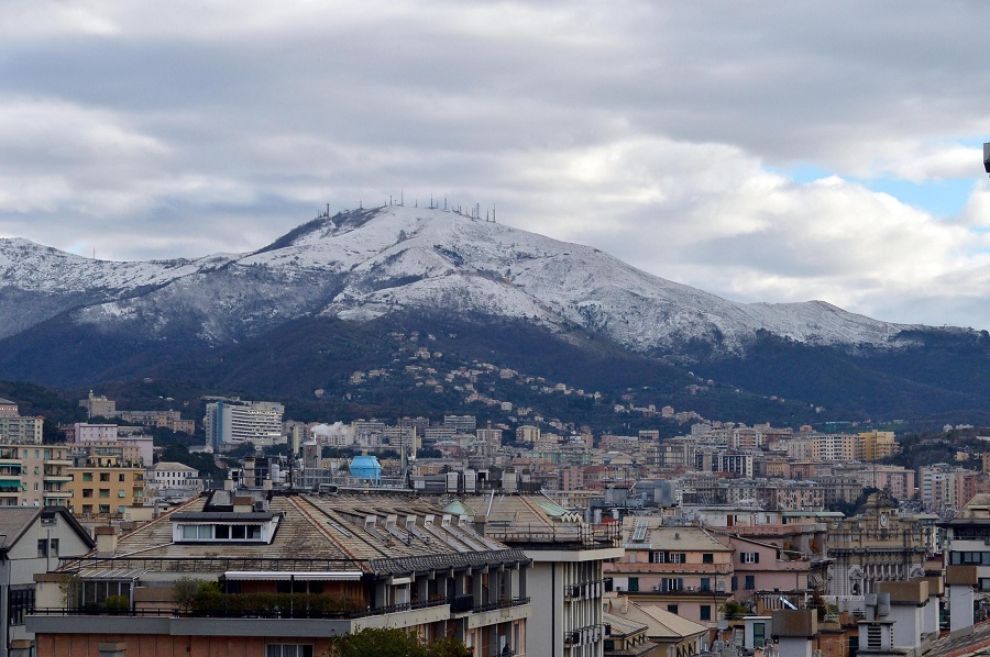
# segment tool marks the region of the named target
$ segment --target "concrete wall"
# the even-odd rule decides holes
[[[967,585],[949,585],[948,592],[950,612],[950,631],[953,632],[973,626],[974,622],[974,591],[972,587]]]

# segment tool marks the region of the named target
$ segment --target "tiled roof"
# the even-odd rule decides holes
[[[231,543],[172,543],[172,520],[197,516],[203,510],[207,497],[200,497],[120,538],[113,559],[105,563],[92,559],[86,562],[87,574],[94,568],[125,568],[124,560],[141,561],[140,568],[163,571],[178,568],[177,563],[184,562],[183,572],[212,572],[227,570],[299,569],[312,570],[352,567],[371,573],[394,573],[425,569],[457,567],[471,563],[508,563],[528,560],[522,552],[476,534],[471,526],[458,527],[458,519],[443,515],[441,508],[415,498],[375,495],[342,495],[325,498],[308,495],[275,495],[270,502],[270,511],[281,517],[271,544]],[[250,562],[249,566],[231,566],[233,561]]]

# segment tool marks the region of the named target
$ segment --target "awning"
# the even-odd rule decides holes
[[[300,581],[356,581],[361,579],[362,571],[228,571],[223,574],[226,579],[234,581],[287,581],[291,580]]]

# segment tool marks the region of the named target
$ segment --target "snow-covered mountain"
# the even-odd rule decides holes
[[[0,339],[66,312],[69,321],[109,328],[127,328],[136,323],[151,338],[186,332],[213,344],[230,343],[298,317],[323,315],[359,322],[399,311],[437,311],[456,314],[485,314],[529,321],[559,332],[579,328],[642,352],[674,352],[686,343],[706,344],[718,351],[741,353],[760,330],[811,345],[897,345],[900,332],[914,327],[873,320],[819,301],[784,304],[741,304],[642,272],[601,251],[445,211],[401,206],[347,212],[310,221],[257,252],[240,255],[217,255],[194,260],[115,262],[83,258],[20,239],[0,239]]]

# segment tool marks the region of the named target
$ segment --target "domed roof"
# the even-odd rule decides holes
[[[367,479],[378,480],[381,475],[381,466],[376,456],[372,455],[361,455],[353,458],[349,465],[349,470],[352,477]]]

